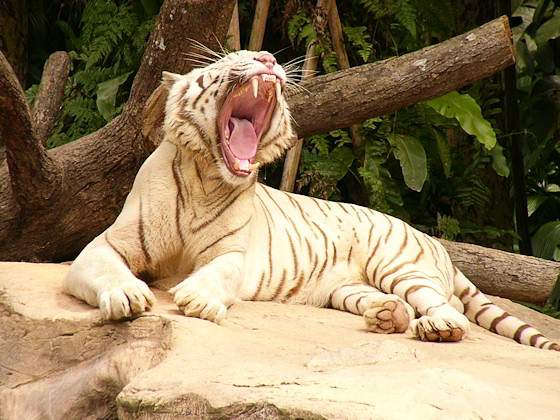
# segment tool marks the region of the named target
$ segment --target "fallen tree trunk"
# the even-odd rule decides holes
[[[182,0],[166,0],[151,36],[125,111],[104,128],[74,143],[46,152],[32,133],[29,113],[7,72],[0,70],[0,133],[10,145],[12,156],[7,167],[0,168],[0,260],[57,261],[71,259],[93,238],[111,224],[119,213],[137,171],[144,160],[161,140],[161,125],[165,93],[158,88],[145,107],[145,102],[158,84],[162,70],[184,73],[190,68],[182,55],[187,49],[184,40],[190,38],[217,49],[216,39],[225,39],[235,2]],[[315,78],[305,83],[306,91],[292,94],[288,99],[301,137],[347,126],[456,89],[497,72],[513,63],[513,49],[506,20],[500,18],[470,32],[440,44],[400,57]],[[527,284],[526,300],[541,302],[541,298],[537,291],[549,293],[560,269],[560,264],[533,259],[534,267],[548,266],[546,284],[531,277],[510,276],[511,283]],[[496,272],[481,265],[479,277],[493,281]],[[494,251],[509,261],[519,261],[517,255]],[[10,92],[19,98],[18,107],[14,107]],[[450,253],[461,244],[447,243]],[[22,123],[15,128],[8,114]],[[509,297],[507,289],[499,295]]]
[[[529,256],[515,254],[466,243],[459,243],[438,239],[444,246],[448,252],[454,264],[484,293],[504,297],[510,299],[541,304],[546,302],[560,274],[560,263]]]

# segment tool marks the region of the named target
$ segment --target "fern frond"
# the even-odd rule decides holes
[[[395,2],[395,17],[398,22],[409,31],[413,38],[416,39],[417,37],[417,29],[416,24],[417,14],[416,9],[410,2],[410,0],[399,0]]]

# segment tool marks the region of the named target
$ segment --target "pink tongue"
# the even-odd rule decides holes
[[[234,155],[239,159],[250,159],[254,157],[257,149],[257,137],[252,123],[248,120],[231,117],[229,121],[230,137],[230,141],[229,146]]]

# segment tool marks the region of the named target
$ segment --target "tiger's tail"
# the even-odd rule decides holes
[[[455,288],[455,295],[462,301],[464,308],[464,313],[470,321],[492,332],[505,337],[511,338],[521,344],[539,348],[560,351],[560,345],[551,341],[540,332],[526,323],[508,313],[490,301],[465,275],[455,268],[455,274],[454,278]]]

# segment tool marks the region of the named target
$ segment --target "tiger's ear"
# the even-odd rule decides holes
[[[162,84],[169,90],[176,82],[180,80],[182,76],[181,75],[169,72],[163,71],[162,74]]]

